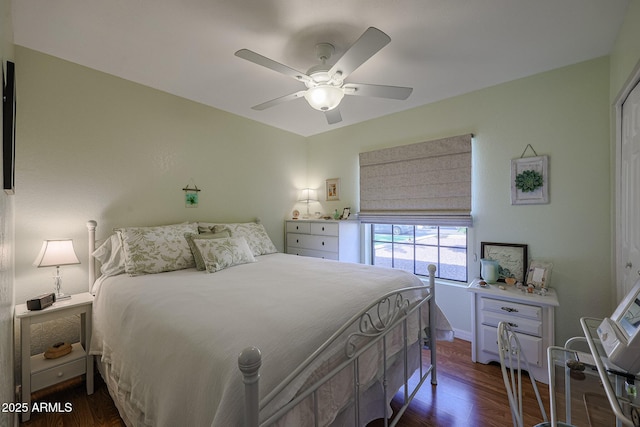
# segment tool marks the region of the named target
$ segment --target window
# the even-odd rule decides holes
[[[427,265],[432,264],[437,266],[436,274],[438,278],[463,282],[467,281],[467,227],[388,224],[371,224],[371,246],[372,264],[382,266],[401,269],[420,276],[428,276]]]

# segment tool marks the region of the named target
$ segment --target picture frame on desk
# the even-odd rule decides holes
[[[505,282],[505,278],[510,277],[514,278],[519,282],[524,283],[526,276],[528,256],[528,245],[524,244],[501,243],[493,242],[481,242],[481,258],[492,259],[498,261],[499,265],[499,275],[498,282]]]

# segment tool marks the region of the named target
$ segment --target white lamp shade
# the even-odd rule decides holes
[[[317,192],[315,189],[307,188],[306,189],[302,189],[300,192],[299,199],[297,200],[305,202],[316,201],[317,201]]]
[[[76,264],[80,264],[74,249],[72,239],[65,239],[63,240],[45,240],[39,253],[33,264],[35,267],[45,267],[65,265]]]
[[[304,96],[307,101],[314,109],[322,111],[328,111],[337,107],[344,96],[344,92],[341,88],[330,85],[320,85],[308,89],[304,94]]]

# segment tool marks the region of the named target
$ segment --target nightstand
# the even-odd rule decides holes
[[[73,294],[70,299],[59,301],[42,310],[29,311],[24,303],[15,306],[15,317],[20,323],[21,360],[22,382],[22,402],[27,410],[22,412],[22,422],[30,420],[31,398],[31,393],[74,377],[86,374],[86,384],[87,394],[93,394],[94,389],[93,376],[93,357],[88,354],[91,337],[91,329],[93,296],[89,293]],[[80,343],[73,343],[73,350],[68,354],[55,359],[45,359],[43,353],[32,356],[30,354],[30,325],[79,314],[81,318],[81,330]]]

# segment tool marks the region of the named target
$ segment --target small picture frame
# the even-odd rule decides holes
[[[528,245],[524,244],[498,243],[494,242],[481,242],[481,258],[486,259],[490,259],[498,261],[499,265],[499,282],[505,282],[506,278],[510,277],[514,278],[518,282],[524,283],[527,269],[528,253]]]
[[[548,156],[538,156],[534,157],[526,157],[511,160],[511,205],[534,204],[544,204],[549,203],[548,184],[549,177],[548,166]]]
[[[191,192],[187,191],[186,193],[185,191],[185,207],[190,208],[197,208],[198,206],[199,197],[198,196],[198,192]]]
[[[553,264],[550,262],[538,260],[532,260],[528,267],[527,272],[526,284],[534,286],[536,288],[549,288],[550,285],[551,275]]]
[[[339,196],[340,190],[340,179],[338,178],[326,179],[326,201],[336,201],[340,200]]]
[[[350,207],[347,207],[343,209],[342,217],[341,215],[340,219],[345,220],[349,218],[350,214]]]

